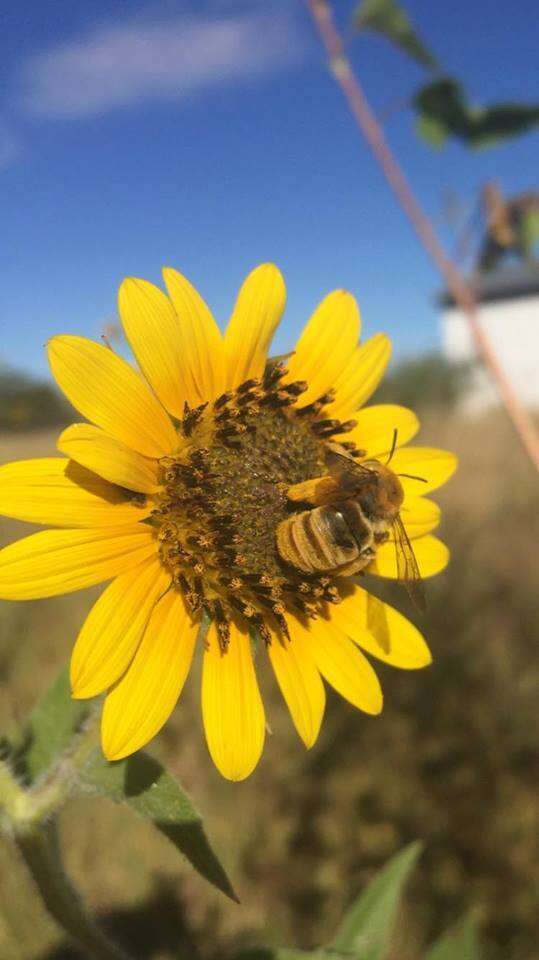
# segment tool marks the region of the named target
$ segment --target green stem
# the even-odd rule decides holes
[[[64,871],[61,861],[54,822],[15,835],[15,841],[22,856],[30,871],[48,911],[72,940],[96,960],[129,960],[126,954],[108,939],[95,924],[83,905],[81,899]]]
[[[95,706],[87,718],[83,727],[71,746],[39,784],[25,793],[26,802],[25,817],[27,823],[40,823],[59,809],[77,786],[78,772],[85,764],[90,754],[99,742],[99,706]],[[23,819],[22,811],[19,820]]]
[[[60,759],[51,772],[35,787],[27,789],[18,782],[7,763],[0,762],[0,809],[4,830],[13,840],[32,876],[47,909],[71,940],[96,960],[129,960],[128,955],[110,941],[93,921],[64,870],[54,819],[55,814],[76,786],[78,770],[84,766],[97,741],[97,714],[93,714],[87,722],[70,751]]]
[[[15,778],[8,764],[4,761],[0,761],[0,813],[4,814],[8,824],[17,818],[19,806],[25,795],[25,792]]]

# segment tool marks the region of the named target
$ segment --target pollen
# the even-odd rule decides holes
[[[334,398],[330,392],[304,408],[296,404],[309,385],[302,380],[284,384],[285,367],[279,363],[269,363],[262,379],[249,379],[233,391],[225,392],[212,403],[185,409],[179,428],[183,441],[181,454],[161,460],[162,491],[149,521],[157,527],[160,560],[170,571],[174,586],[181,591],[193,613],[205,608],[217,624],[221,651],[227,651],[230,619],[238,612],[255,625],[263,638],[269,638],[268,624],[286,635],[286,611],[290,609],[309,618],[317,616],[317,603],[340,600],[337,588],[328,577],[308,577],[284,564],[276,549],[276,529],[298,506],[287,497],[288,489],[327,472],[325,461],[328,441],[352,427],[324,416],[324,406]]]

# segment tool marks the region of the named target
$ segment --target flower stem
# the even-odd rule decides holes
[[[71,883],[62,866],[55,821],[15,834],[15,842],[20,853],[30,871],[48,911],[70,938],[96,960],[128,960],[127,955],[109,940],[95,924],[85,908],[77,892]]]
[[[74,943],[96,960],[129,960],[128,955],[109,940],[92,919],[64,869],[56,828],[55,814],[72,793],[77,781],[77,772],[85,763],[97,740],[97,712],[93,713],[72,746],[38,785],[27,788],[18,781],[7,763],[0,761],[0,824],[11,838],[27,866],[40,893],[47,910]]]

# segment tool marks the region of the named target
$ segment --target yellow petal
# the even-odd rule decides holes
[[[106,347],[81,337],[64,335],[52,338],[48,344],[48,355],[52,372],[59,386],[76,409],[84,416],[120,442],[149,458],[160,457],[171,452],[177,443],[176,433],[168,416],[142,379],[129,364]]]
[[[391,342],[385,334],[379,332],[357,348],[347,359],[346,367],[341,367],[340,373],[333,385],[336,391],[336,400],[326,408],[328,417],[336,418],[344,420],[355,417],[356,411],[371,397],[384,375],[391,355]]]
[[[349,637],[367,652],[388,664],[403,669],[417,669],[428,665],[432,658],[426,642],[415,626],[397,611],[361,588],[356,587],[354,592],[345,597],[339,605],[328,605],[327,616],[332,624]]]
[[[391,469],[399,475],[405,473],[423,479],[418,480],[402,477],[401,482],[406,496],[417,497],[437,488],[446,482],[454,472],[458,463],[457,457],[453,453],[443,450],[424,447],[404,447],[396,451],[391,463]]]
[[[449,560],[449,552],[447,546],[434,536],[428,535],[413,541],[413,548],[414,554],[418,564],[421,576],[427,578],[435,575],[440,572],[446,567]],[[366,572],[392,579],[398,579],[395,544],[389,541],[378,547],[375,560],[366,568]]]
[[[347,434],[343,435],[343,439],[355,442],[359,449],[364,449],[366,458],[382,458],[391,450],[395,433],[397,430],[396,446],[397,448],[409,442],[419,429],[419,422],[417,416],[410,409],[396,405],[384,404],[367,407],[353,413],[353,419],[357,421],[357,426]]]
[[[383,705],[383,697],[379,681],[374,670],[363,655],[340,630],[336,629],[330,621],[318,620],[312,623],[309,630],[310,648],[317,667],[322,675],[338,693],[359,709],[373,715],[380,713]]]
[[[317,668],[305,640],[304,631],[294,630],[298,622],[290,617],[289,624],[291,635],[290,641],[274,636],[268,648],[269,657],[278,683],[298,733],[307,748],[312,747],[318,736],[325,708],[325,690]]]
[[[158,476],[158,461],[146,457],[127,447],[105,433],[100,428],[90,424],[76,423],[65,429],[61,434],[57,442],[57,449],[73,460],[114,484],[136,492],[153,493],[159,489]]]
[[[19,520],[63,527],[104,527],[108,525],[133,524],[149,515],[151,504],[131,501],[125,491],[111,484],[75,462],[62,458],[44,458],[6,464],[0,467],[0,513]]]
[[[259,378],[263,375],[269,347],[284,310],[286,299],[286,289],[282,275],[275,265],[270,263],[260,265],[248,275],[241,288],[232,315],[225,333],[224,342],[227,367],[227,389],[232,389],[252,378]]]
[[[170,585],[170,576],[161,565],[156,556],[118,577],[111,583],[93,606],[79,634],[71,658],[71,684],[73,696],[77,698],[93,697],[112,685],[125,671],[134,655],[154,606]]]
[[[217,768],[225,778],[235,781],[243,780],[253,771],[261,755],[265,737],[265,715],[253,664],[249,636],[232,623],[229,646],[226,653],[220,652],[215,623],[209,629],[203,663],[202,688],[202,706],[205,734],[210,754]]]
[[[316,309],[304,329],[297,343],[294,354],[288,362],[288,372],[284,382],[290,382],[295,380],[308,381],[308,390],[300,396],[300,406],[307,405],[335,386],[336,379],[348,362],[351,354],[355,351],[359,337],[360,327],[359,311],[355,298],[349,293],[343,290],[336,290],[326,296]]]
[[[102,740],[104,755],[110,760],[118,760],[131,754],[142,747],[154,737],[166,722],[175,707],[191,665],[199,624],[193,621],[186,610],[183,598],[176,590],[170,590],[155,606],[135,656],[126,672],[110,691],[105,701],[102,717]]]
[[[156,286],[144,280],[136,278],[126,278],[120,287],[118,301],[120,317],[129,343],[146,378],[167,410],[180,420],[183,415],[184,402],[187,398],[184,388],[185,359],[178,317],[168,297]]]
[[[194,287],[178,271],[165,267],[163,274],[170,298],[179,321],[183,362],[183,389],[190,405],[195,406],[215,398],[225,390],[225,363],[223,342],[220,332],[208,307]]]
[[[136,565],[157,551],[151,528],[143,524],[137,524],[132,527],[110,527],[106,529],[82,530],[49,530],[37,533],[11,544],[0,551],[0,598],[16,600],[34,599],[72,592],[112,578]]]
[[[441,511],[439,506],[434,502],[426,498],[420,497],[407,497],[404,502],[401,511],[401,516],[407,533],[410,539],[414,540],[431,532],[438,527],[441,517]],[[390,539],[395,540],[393,532],[390,529]]]

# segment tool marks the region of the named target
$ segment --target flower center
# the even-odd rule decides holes
[[[227,649],[229,620],[236,612],[244,615],[269,641],[268,622],[287,633],[285,613],[288,608],[313,617],[321,600],[339,601],[339,594],[330,576],[309,576],[284,564],[276,548],[276,528],[298,508],[287,499],[288,487],[327,473],[325,461],[326,443],[335,433],[341,434],[355,425],[323,417],[323,409],[334,398],[329,393],[305,407],[295,406],[307,386],[303,381],[284,384],[285,366],[270,362],[262,380],[250,380],[211,403],[192,409],[187,407],[180,428],[184,441],[180,454],[162,461],[163,489],[151,518],[158,526],[161,561],[170,569],[174,585],[182,591],[193,613],[204,607],[217,622],[222,648]]]

